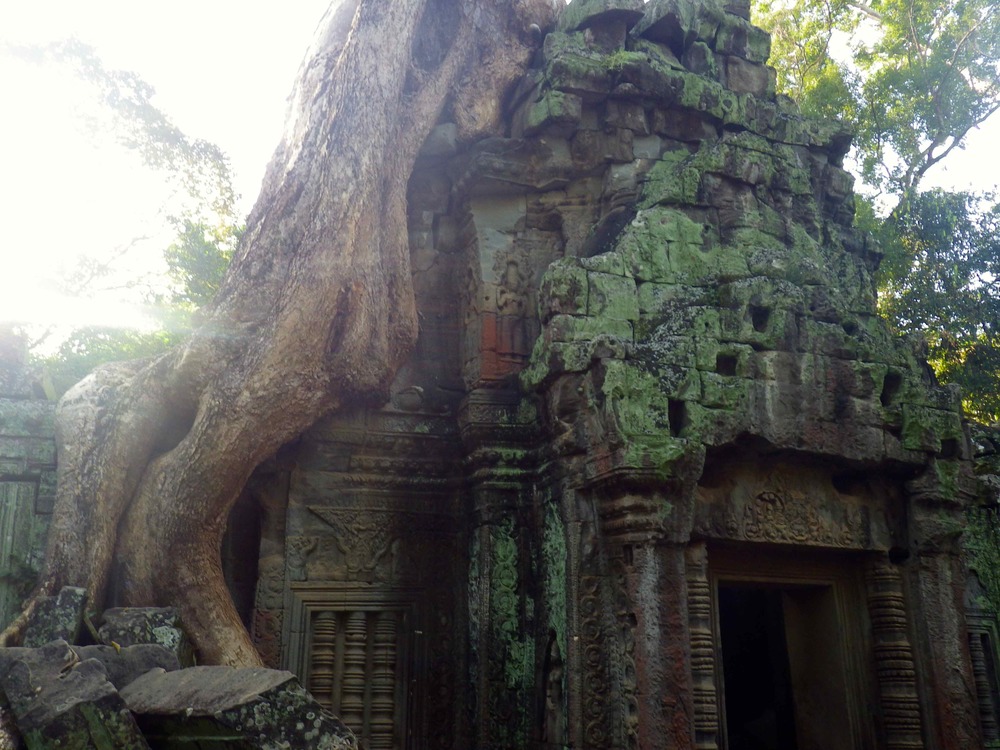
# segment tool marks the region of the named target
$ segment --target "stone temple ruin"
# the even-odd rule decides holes
[[[876,250],[853,227],[852,177],[841,166],[851,138],[839,124],[805,119],[789,99],[775,95],[767,34],[751,25],[743,1],[574,0],[542,45],[534,68],[510,99],[508,136],[462,146],[446,121],[430,137],[410,183],[410,239],[422,332],[384,407],[358,410],[325,420],[258,471],[233,515],[224,555],[235,597],[267,662],[291,671],[370,748],[969,748],[1000,744],[995,624],[970,593],[960,540],[966,512],[979,495],[957,392],[936,385],[916,346],[892,336],[875,311]]]

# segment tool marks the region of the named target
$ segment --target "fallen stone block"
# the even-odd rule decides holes
[[[350,729],[318,704],[289,672],[260,668],[239,668],[202,666],[171,672],[152,671],[133,681],[120,694],[136,717],[146,736],[153,745],[169,739],[171,748],[200,747],[200,743],[227,742],[226,747],[271,749],[288,748],[311,748],[315,750],[357,750],[357,741]]]
[[[0,649],[0,687],[8,701],[18,729],[28,750],[48,750],[53,747],[62,750],[141,750],[149,748],[132,715],[108,678],[104,665],[95,659],[81,660],[65,641],[57,640],[39,648],[22,648]]]
[[[140,644],[157,644],[171,651],[176,655],[181,667],[194,666],[193,649],[181,626],[179,614],[175,608],[142,608],[114,608],[103,611],[103,623],[99,629],[99,637],[104,644],[125,647]]]
[[[0,691],[0,750],[23,750],[24,744],[17,726],[12,712],[6,700]]]
[[[107,672],[108,679],[118,691],[152,669],[162,669],[166,671],[173,671],[181,669],[176,653],[163,646],[156,644],[138,644],[118,649],[112,646],[94,645],[72,648],[82,662],[92,658],[101,663]]]
[[[83,588],[65,587],[55,597],[44,597],[33,613],[26,628],[23,645],[28,648],[36,648],[55,640],[63,640],[69,643],[75,642],[82,624],[87,592]]]

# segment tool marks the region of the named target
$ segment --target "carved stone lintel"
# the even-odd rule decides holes
[[[871,561],[866,572],[868,608],[871,621],[874,650],[874,662],[880,698],[884,737],[888,750],[912,750],[923,748],[921,712],[916,683],[916,673],[912,649],[908,634],[907,615],[900,571],[885,558],[880,556]]]
[[[832,518],[820,513],[818,509],[810,503],[791,498],[780,492],[765,491],[748,500],[738,516],[735,511],[731,513],[727,522],[727,531],[731,537],[755,541],[802,544],[848,548],[863,548],[865,544],[864,534],[865,524],[859,509],[843,506],[841,518]]]

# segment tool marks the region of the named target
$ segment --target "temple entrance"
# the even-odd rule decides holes
[[[865,718],[858,713],[866,683],[856,666],[859,654],[860,622],[851,603],[857,592],[847,579],[829,579],[822,575],[824,566],[805,566],[785,577],[774,572],[774,566],[757,566],[757,570],[745,565],[739,574],[720,573],[716,579],[716,634],[721,665],[719,684],[726,750],[809,750],[869,746]]]
[[[719,587],[718,596],[724,678],[728,747],[732,750],[795,748],[795,719],[782,602],[781,590],[728,585]]]

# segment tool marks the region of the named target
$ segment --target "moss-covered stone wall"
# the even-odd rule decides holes
[[[21,603],[32,586],[39,571],[55,493],[54,405],[36,393],[26,362],[25,344],[18,336],[0,330],[0,627],[19,614]]]
[[[801,118],[791,101],[774,95],[767,35],[713,3],[652,2],[640,10],[627,3],[572,3],[557,32],[546,37],[543,68],[533,101],[525,105],[525,133],[576,130],[571,143],[589,138],[615,141],[607,154],[632,153],[632,160],[609,168],[594,236],[613,220],[618,231],[549,266],[542,281],[540,317],[543,328],[521,382],[543,393],[556,378],[579,377],[586,395],[587,446],[603,445],[607,459],[620,468],[652,468],[668,477],[677,461],[749,436],[759,436],[773,446],[852,460],[924,465],[930,453],[942,463],[968,458],[956,392],[935,387],[913,344],[894,338],[875,313],[874,271],[878,251],[853,229],[852,177],[841,166],[850,138],[840,125]],[[612,189],[614,180],[632,188],[631,202]]]

